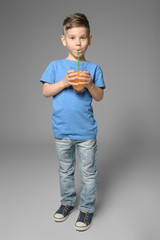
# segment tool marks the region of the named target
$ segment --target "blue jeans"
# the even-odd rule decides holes
[[[95,205],[97,188],[97,172],[96,168],[97,150],[97,146],[96,139],[86,140],[83,141],[79,140],[74,140],[67,138],[63,138],[59,139],[55,138],[56,148],[58,158],[59,162],[59,173],[60,183],[61,203],[68,204],[66,205],[74,206],[76,201],[76,192],[74,175],[76,162],[75,155],[75,151],[77,147],[79,162],[79,166],[82,179],[81,191],[80,195],[81,201],[79,207],[79,211],[85,211],[89,213],[93,213],[95,209]]]

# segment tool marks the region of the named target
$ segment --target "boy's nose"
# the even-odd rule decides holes
[[[78,38],[76,41],[76,45],[80,45],[80,40]]]

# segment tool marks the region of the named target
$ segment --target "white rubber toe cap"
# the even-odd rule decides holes
[[[85,223],[81,222],[76,222],[75,227],[76,230],[79,231],[84,231],[89,229],[90,228],[90,224],[87,226]]]
[[[77,222],[76,225],[78,227],[86,227],[86,224],[82,222]]]
[[[57,212],[54,216],[54,218],[59,219],[65,218],[64,217],[62,214],[58,213]]]

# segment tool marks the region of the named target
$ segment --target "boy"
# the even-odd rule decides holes
[[[74,208],[76,199],[76,192],[74,179],[75,163],[75,149],[77,149],[79,160],[80,171],[82,178],[82,186],[80,195],[81,199],[81,203],[79,205],[79,215],[75,225],[76,230],[81,231],[87,230],[90,227],[95,207],[97,180],[96,160],[97,152],[97,145],[96,141],[97,129],[97,124],[94,118],[91,104],[93,99],[99,101],[103,99],[103,91],[105,85],[101,68],[96,64],[86,61],[85,57],[85,53],[92,40],[92,35],[90,35],[90,28],[88,20],[84,14],[76,13],[69,16],[63,21],[63,34],[61,37],[61,41],[68,51],[68,57],[65,59],[57,60],[50,63],[41,77],[41,81],[43,84],[43,95],[46,97],[53,97],[53,107],[54,111],[52,115],[52,125],[58,159],[59,161],[59,172],[61,199],[61,205],[54,215],[54,220],[58,222],[65,221]],[[72,67],[78,66],[78,59],[79,61],[79,67],[83,66],[87,67],[87,71],[82,72],[78,78],[80,83],[75,83],[74,81],[77,77]],[[79,85],[85,84],[84,90],[80,93],[73,90],[73,86]]]

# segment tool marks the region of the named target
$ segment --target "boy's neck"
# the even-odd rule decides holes
[[[70,53],[68,53],[67,59],[73,61],[78,61],[78,56],[76,56]],[[80,63],[81,62],[85,62],[86,61],[85,56],[86,55],[81,55],[79,58]]]
[[[78,58],[76,59],[77,58],[73,58],[69,56],[65,59],[67,59],[73,61],[78,61]],[[84,58],[80,59],[79,60],[81,62],[85,62],[87,60]]]

